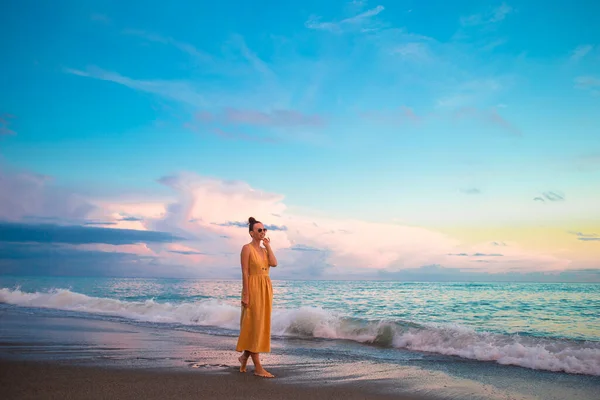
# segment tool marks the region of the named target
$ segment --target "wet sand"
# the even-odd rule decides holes
[[[322,399],[343,399],[347,400],[370,399],[418,399],[414,397],[376,394],[372,393],[359,383],[333,387],[304,387],[297,385],[281,385],[274,380],[255,377],[250,370],[246,373],[214,373],[198,371],[185,371],[111,368],[92,366],[69,366],[57,363],[26,361],[16,361],[0,360],[0,391],[3,399],[129,399],[163,400],[171,398],[184,400],[189,399],[279,399],[293,400]]]
[[[531,400],[596,399],[600,382],[597,377],[568,375],[457,359],[436,355],[423,355],[389,349],[368,348],[368,353],[357,343],[338,341],[273,340],[272,353],[260,355],[265,368],[277,376],[274,380],[253,376],[253,365],[249,362],[247,374],[240,373],[235,348],[236,336],[218,336],[173,328],[142,325],[117,319],[111,321],[68,315],[56,315],[54,311],[0,306],[0,399],[118,399],[122,398],[165,399],[173,398],[186,399],[305,399],[352,399]]]

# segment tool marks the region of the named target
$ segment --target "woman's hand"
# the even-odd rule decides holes
[[[267,249],[270,248],[270,238],[266,237],[265,237],[261,240],[263,240],[263,244]]]
[[[242,297],[242,298],[241,302],[244,307],[248,307],[249,303],[249,295],[248,293],[244,293]]]

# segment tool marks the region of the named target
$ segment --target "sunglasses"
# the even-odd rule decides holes
[[[267,232],[267,228],[259,228],[257,229],[258,233]]]

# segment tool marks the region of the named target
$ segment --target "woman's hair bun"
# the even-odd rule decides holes
[[[250,217],[248,220],[249,225],[250,224],[253,224],[257,222],[255,218],[254,217]]]

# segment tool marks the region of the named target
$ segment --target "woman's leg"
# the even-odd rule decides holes
[[[245,350],[241,356],[237,359],[239,360],[241,365],[240,368],[240,372],[246,372],[246,365],[249,357],[251,353],[249,351]]]
[[[273,378],[274,376],[263,368],[260,362],[259,353],[254,353],[250,352],[251,357],[253,362],[255,366],[255,370],[254,374],[258,376],[269,378]]]

